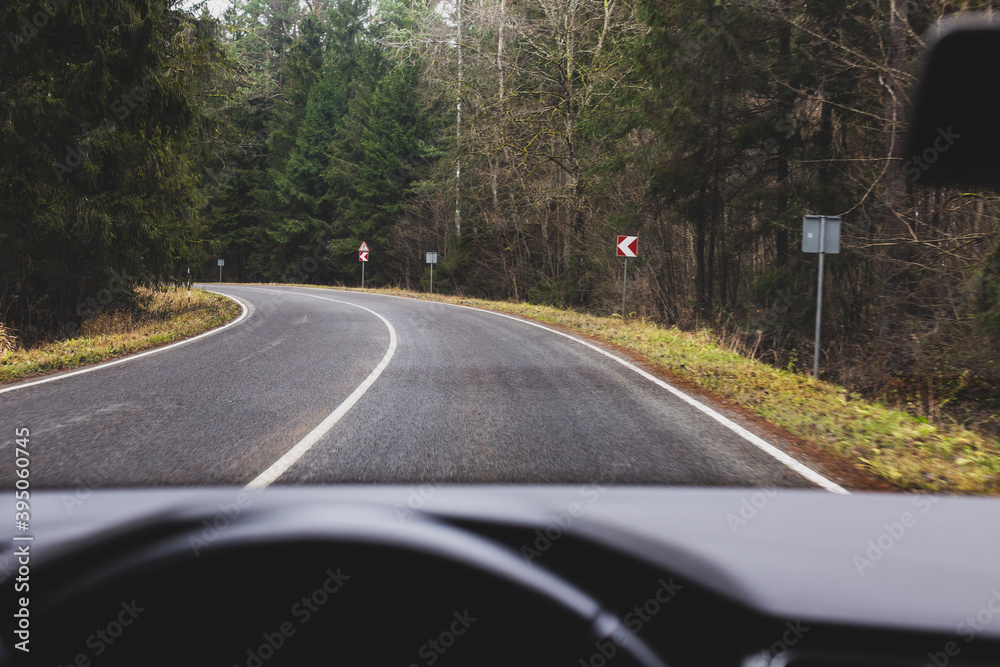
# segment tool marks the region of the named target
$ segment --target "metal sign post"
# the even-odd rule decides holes
[[[820,348],[821,326],[823,293],[824,263],[825,252],[824,251],[823,235],[825,232],[825,216],[821,221],[819,260],[818,273],[817,300],[814,351],[814,366],[813,370],[814,378],[818,378]]]
[[[803,219],[803,253],[819,253],[816,322],[814,352],[814,366],[813,370],[814,378],[818,378],[823,289],[824,275],[824,254],[839,254],[840,248],[840,237],[841,217],[827,216],[806,215]]]
[[[626,257],[624,261],[623,282],[623,289],[622,312],[622,317],[624,318],[626,314],[626,297],[627,275],[628,257]]]
[[[224,259],[218,259],[219,273],[219,281],[221,284],[222,280],[222,274],[224,263]]]
[[[623,278],[622,318],[626,318],[626,295],[627,273],[628,258],[633,257],[637,257],[637,247],[638,237],[630,236],[618,235],[617,242],[616,254],[625,258],[625,262]]]
[[[362,242],[361,246],[359,248],[359,259],[362,263],[362,273],[361,288],[364,288],[365,274],[365,265],[368,261],[369,257],[369,249],[366,242]]]
[[[426,252],[426,263],[430,265],[430,293],[433,294],[433,268],[435,263],[437,263],[437,252]]]

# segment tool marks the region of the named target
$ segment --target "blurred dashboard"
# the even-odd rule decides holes
[[[5,615],[4,664],[88,665],[209,664],[261,667],[282,664],[480,664],[829,666],[836,665],[1000,665],[1000,499],[878,494],[839,496],[818,491],[583,486],[427,486],[219,488],[32,492],[32,540],[3,545],[4,587],[14,609]]]

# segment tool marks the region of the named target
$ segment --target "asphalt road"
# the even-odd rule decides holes
[[[574,340],[515,319],[468,308],[358,292],[228,285],[209,288],[238,298],[251,308],[247,319],[216,334],[176,347],[92,372],[0,393],[0,422],[11,445],[15,428],[30,428],[32,488],[79,488],[133,486],[247,484],[267,474],[266,483],[583,483],[811,487],[815,485],[766,452],[626,366]],[[277,473],[274,464],[312,433],[310,449]],[[324,433],[315,431],[344,401],[354,401]],[[0,465],[0,486],[14,486],[14,465]]]

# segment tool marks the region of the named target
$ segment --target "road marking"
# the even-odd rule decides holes
[[[574,341],[603,355],[621,364],[662,388],[743,438],[811,482],[833,493],[850,495],[849,491],[798,461],[773,445],[742,427],[712,408],[630,362],[587,341],[538,323],[511,315],[465,305],[416,299],[395,295],[386,295],[374,293],[364,293],[376,296],[383,296],[468,309],[509,319],[535,327]]]
[[[245,490],[257,490],[265,488],[272,483],[307,452],[353,407],[375,382],[388,365],[394,355],[397,345],[396,331],[388,320],[380,314],[366,307],[349,302],[306,293],[254,288],[249,288],[254,290],[311,297],[351,306],[364,310],[379,318],[389,330],[390,344],[384,356],[377,366],[359,386],[329,415],[307,435],[260,475],[246,485]]]
[[[803,477],[823,488],[834,493],[850,495],[847,490],[813,470],[766,441],[742,427],[707,405],[626,360],[584,340],[540,324],[502,313],[456,304],[446,304],[492,314],[528,324],[575,341],[619,363],[659,386],[742,437]]]
[[[172,344],[105,362],[74,371],[50,376],[37,380],[23,383],[0,389],[0,394],[67,378],[99,370],[158,353],[170,350],[220,332],[243,321],[253,313],[254,309],[252,305],[245,303],[241,300],[227,295],[221,295],[233,299],[242,307],[242,313],[238,318],[226,324],[190,338]],[[204,290],[218,294],[222,294],[211,290]]]

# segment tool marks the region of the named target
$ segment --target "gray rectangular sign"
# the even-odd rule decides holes
[[[816,253],[823,252],[827,254],[839,254],[840,248],[840,240],[841,218],[834,216],[825,217],[825,224],[822,224],[821,216],[815,215],[806,215],[803,219],[803,237],[802,252],[807,253]],[[820,238],[821,226],[826,228],[824,238]]]
[[[437,252],[426,252],[426,263],[431,264],[437,264]]]

